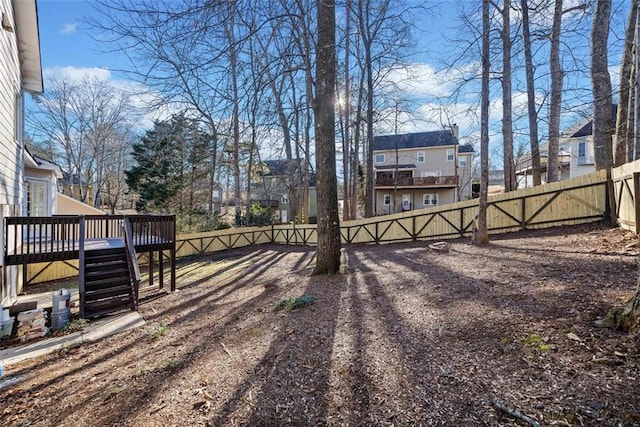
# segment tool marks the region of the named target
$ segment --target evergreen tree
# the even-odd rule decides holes
[[[130,190],[139,194],[139,198],[136,204],[136,210],[143,212],[184,214],[194,210],[205,203],[209,191],[208,178],[211,171],[211,157],[207,155],[210,145],[214,142],[211,136],[199,130],[197,122],[187,118],[182,114],[173,116],[169,121],[156,121],[153,128],[145,133],[139,143],[134,144],[132,153],[134,166],[126,172],[126,181]]]

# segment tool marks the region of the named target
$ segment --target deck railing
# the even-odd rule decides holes
[[[375,183],[376,186],[384,187],[399,186],[433,187],[447,186],[448,187],[457,185],[458,180],[458,176],[431,176],[427,177],[409,177],[387,178],[376,178]]]
[[[99,215],[94,216],[63,216],[41,217],[9,217],[5,219],[4,229],[5,241],[4,252],[6,264],[17,264],[60,260],[75,259],[79,257],[80,242],[86,240],[117,239],[124,239],[125,233],[124,224],[125,217],[129,219],[132,225],[133,243],[137,249],[148,250],[155,250],[160,249],[175,241],[175,216],[137,215],[126,216],[122,215]]]

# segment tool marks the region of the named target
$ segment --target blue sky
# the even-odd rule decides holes
[[[90,37],[82,18],[95,15],[94,4],[89,0],[38,0],[38,7],[42,64],[45,74],[63,72],[79,78],[86,72],[120,84],[127,84],[117,72],[109,70],[125,69],[128,65],[122,55],[101,53],[101,46]],[[412,71],[421,76],[410,83],[401,82],[407,94],[419,94],[420,104],[416,111],[424,116],[431,114],[440,107],[434,99],[438,96],[446,96],[453,88],[448,74],[443,68],[445,53],[450,52],[450,45],[442,38],[442,32],[453,36],[457,27],[456,8],[460,3],[451,0],[442,2],[439,17],[427,19],[422,24],[423,33],[419,42],[421,49],[430,49],[430,57],[423,56],[414,58]],[[458,104],[452,107],[450,112],[460,118],[453,118],[460,126],[462,137],[467,133],[477,137],[477,120],[473,117],[466,117],[460,112],[468,108],[474,108],[472,104],[465,104],[465,100],[459,100]],[[500,93],[495,89],[491,96],[496,100],[492,108],[492,118],[494,133],[492,143],[500,144],[499,124],[501,116]],[[441,127],[441,123],[437,123],[437,118],[430,123],[424,120],[411,123],[403,127],[400,131],[405,132],[436,129]],[[619,10],[624,11],[615,18],[619,27],[616,31],[618,38],[624,31],[624,22],[628,7],[622,6]],[[612,72],[617,73],[619,56],[612,53],[610,58]],[[514,104],[525,102],[523,94],[514,93]],[[619,0],[614,3],[624,4],[628,1]],[[583,85],[590,87],[588,79]],[[398,79],[405,77],[399,72]],[[575,0],[565,0],[566,4]]]
[[[85,0],[38,0],[38,9],[42,64],[44,69],[70,66],[79,67],[94,67],[117,68],[125,65],[118,62],[118,56],[101,54],[95,41],[91,38],[82,21],[83,17],[94,15],[94,9],[90,2]]]

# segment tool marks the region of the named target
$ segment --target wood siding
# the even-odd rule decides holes
[[[22,197],[22,186],[23,178],[21,141],[16,141],[16,99],[21,92],[20,63],[15,32],[0,30],[0,204],[7,205],[20,205]],[[10,0],[0,0],[0,11],[6,14],[15,27],[12,4]]]

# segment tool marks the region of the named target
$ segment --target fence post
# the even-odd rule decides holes
[[[525,231],[526,229],[526,197],[522,197],[521,206],[521,231]]]
[[[607,168],[606,173],[605,198],[606,202],[605,213],[605,218],[610,224],[615,225],[617,224],[616,205],[615,188],[613,182],[611,168]]]
[[[635,218],[634,231],[636,235],[640,233],[640,172],[633,172],[633,181],[634,195],[633,196],[635,214]]]

